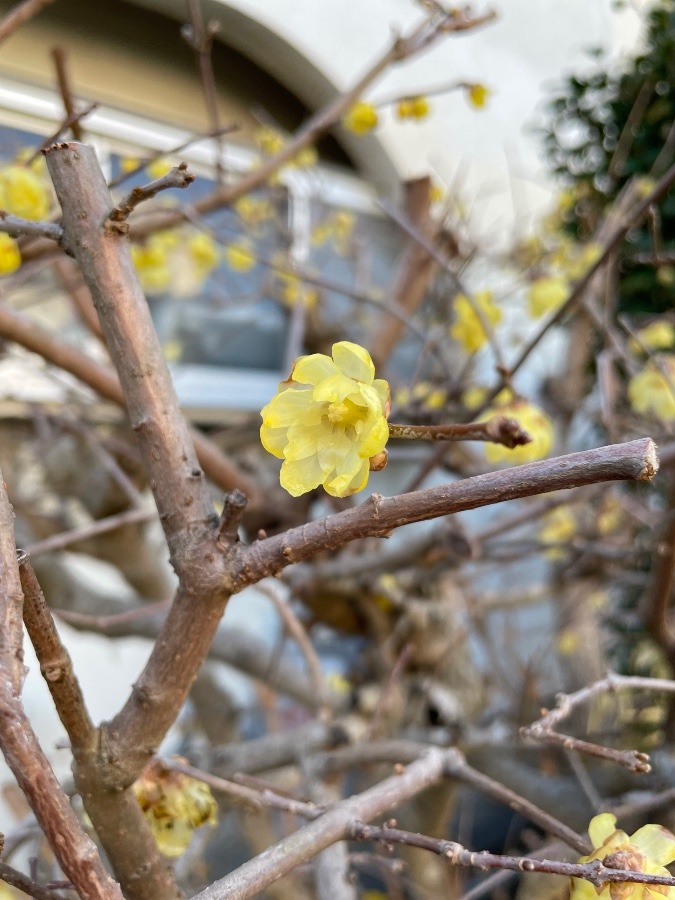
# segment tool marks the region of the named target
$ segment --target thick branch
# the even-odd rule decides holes
[[[96,730],[88,714],[81,688],[73,670],[72,661],[60,638],[36,576],[27,558],[23,557],[20,561],[19,571],[24,595],[24,622],[38,659],[41,672],[46,681],[60,719],[68,735],[74,755],[84,748],[92,748],[97,739]]]
[[[4,489],[0,483],[0,577],[0,609],[3,613],[0,652],[0,746],[7,762],[35,815],[61,866],[81,897],[96,900],[123,900],[119,887],[106,872],[94,844],[85,834],[36,738],[20,700],[21,674],[22,670],[20,652],[16,634],[19,627],[15,617],[21,614],[21,606],[16,603],[16,590],[21,591],[10,509]]]
[[[649,438],[563,456],[462,480],[449,484],[388,498],[375,495],[359,507],[289,530],[284,534],[262,540],[237,551],[237,588],[256,582],[266,575],[275,574],[290,564],[304,560],[321,551],[337,548],[350,541],[367,536],[388,536],[393,529],[412,522],[422,521],[508,500],[605,481],[622,480],[650,480],[657,470],[656,448]]]

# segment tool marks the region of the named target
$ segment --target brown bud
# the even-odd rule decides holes
[[[386,449],[383,449],[380,453],[370,458],[369,462],[370,464],[370,471],[380,471],[386,467],[388,460],[388,453]]]

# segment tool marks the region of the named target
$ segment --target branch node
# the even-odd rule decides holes
[[[223,508],[217,530],[216,539],[219,546],[226,545],[233,545],[238,539],[238,530],[248,501],[246,495],[237,488],[225,495]]]

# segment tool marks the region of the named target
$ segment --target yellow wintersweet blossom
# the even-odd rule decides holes
[[[583,277],[591,266],[599,259],[603,252],[603,248],[599,243],[592,242],[580,244],[574,242],[567,246],[565,256],[561,267],[564,275],[569,279],[573,281],[577,280]]]
[[[286,139],[281,132],[274,128],[266,126],[256,131],[254,138],[255,142],[263,153],[269,156],[273,156],[280,152],[284,147],[286,143]]]
[[[281,298],[285,305],[292,308],[299,304],[304,306],[307,309],[311,309],[316,306],[318,299],[318,294],[316,290],[309,285],[303,283],[299,277],[291,273],[281,272],[278,276],[282,284],[281,294]]]
[[[342,121],[344,127],[358,135],[363,135],[374,129],[378,123],[378,115],[376,109],[372,104],[364,102],[357,102],[348,110]]]
[[[247,194],[238,199],[234,205],[235,210],[244,223],[255,228],[274,216],[274,209],[269,199],[265,197],[258,197]]]
[[[651,359],[642,370],[631,378],[628,385],[628,397],[631,407],[635,412],[654,415],[666,423],[675,420],[675,354],[662,354],[658,356],[659,365],[668,373],[668,379]]]
[[[580,864],[600,860],[608,867],[668,877],[670,873],[665,867],[675,860],[675,835],[659,825],[647,824],[630,836],[616,828],[616,816],[604,813],[594,817],[590,822],[588,831],[594,849],[592,853],[579,859]],[[572,878],[570,900],[597,900],[602,897],[611,900],[656,900],[663,897],[675,900],[675,887],[627,882],[606,884],[599,892],[588,880]]]
[[[532,442],[511,449],[499,444],[486,443],[484,446],[486,458],[492,463],[505,462],[512,464],[520,464],[544,458],[548,455],[552,447],[554,434],[553,425],[549,417],[539,408],[523,399],[517,398],[506,404],[497,406],[485,412],[480,419],[485,420],[497,414],[502,415],[516,419],[522,428],[532,436]]]
[[[186,242],[186,246],[191,260],[195,265],[199,276],[205,278],[219,263],[221,259],[221,254],[218,246],[209,233],[199,231],[194,233],[189,236]]]
[[[159,232],[149,237],[143,244],[132,244],[131,249],[132,258],[142,287],[148,294],[166,290],[171,283],[171,271],[169,265],[169,253],[178,245],[176,236],[167,232]]]
[[[153,180],[161,178],[168,174],[173,167],[172,163],[166,159],[160,158],[149,163],[146,167],[146,172]]]
[[[545,314],[557,310],[567,298],[569,293],[569,287],[565,279],[559,277],[549,276],[537,279],[531,285],[528,297],[529,311],[532,318],[539,318]]]
[[[625,517],[623,508],[617,498],[610,494],[605,496],[601,504],[596,521],[596,527],[599,533],[603,535],[607,535],[616,531],[621,525]]]
[[[474,310],[474,306],[478,307],[489,324],[493,326],[501,321],[502,313],[496,304],[491,290],[478,291],[473,298],[473,305],[465,295],[460,294],[456,296],[453,302],[454,322],[450,329],[450,335],[460,343],[468,353],[473,353],[480,349],[487,341],[487,335],[480,319]]]
[[[429,114],[430,106],[428,99],[423,96],[415,96],[401,99],[397,104],[396,111],[399,118],[404,119],[423,119]]]
[[[336,250],[340,253],[346,252],[356,224],[356,216],[348,210],[338,210],[316,225],[312,231],[311,238],[312,245],[318,247],[322,246],[330,239],[333,243]]]
[[[224,256],[228,265],[233,271],[241,273],[249,272],[256,264],[256,259],[253,247],[250,241],[243,239],[227,245],[224,251]]]
[[[577,531],[577,521],[575,516],[571,509],[567,506],[560,506],[551,511],[544,519],[541,527],[539,531],[539,536],[541,540],[547,543],[560,543],[565,541],[572,537]]]
[[[469,104],[476,109],[481,109],[485,107],[488,98],[491,92],[486,86],[480,83],[475,83],[467,86],[467,90],[466,94]]]
[[[0,275],[7,275],[16,271],[21,266],[21,256],[18,245],[15,239],[4,233],[0,233]]]
[[[0,208],[13,215],[33,221],[44,219],[48,215],[50,204],[50,195],[48,185],[46,181],[29,168],[18,165],[11,165],[0,168]]]
[[[217,825],[217,805],[208,785],[184,774],[167,768],[159,762],[152,762],[133,786],[134,792],[157,843],[158,848],[163,855],[173,858],[180,856],[189,847],[195,829],[204,824]]]
[[[634,352],[640,352],[640,344],[651,350],[666,350],[672,348],[675,344],[675,325],[664,319],[658,319],[638,331],[637,335],[639,342],[630,340],[630,349]]]
[[[261,442],[266,450],[283,461],[280,477],[281,486],[294,497],[304,494],[322,485],[331,496],[346,497],[363,490],[367,483],[371,466],[381,467],[389,432],[387,418],[390,404],[388,383],[382,379],[374,379],[375,370],[369,352],[353,342],[343,341],[332,345],[332,357],[318,353],[297,359],[288,380],[280,384],[278,393],[262,410]]]

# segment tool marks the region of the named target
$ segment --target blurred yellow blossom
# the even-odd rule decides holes
[[[6,275],[11,274],[17,270],[21,264],[21,255],[16,240],[5,233],[0,233],[0,275]]]
[[[256,264],[256,257],[252,243],[246,239],[241,239],[226,246],[224,252],[225,259],[228,265],[233,271],[241,273],[248,273]]]
[[[656,279],[658,283],[664,287],[672,287],[675,283],[675,266],[666,265],[668,266],[658,266],[656,270]]]
[[[172,339],[164,342],[162,346],[163,355],[166,361],[170,363],[179,361],[182,355],[182,343],[176,339]]]
[[[317,224],[312,231],[311,242],[313,246],[322,246],[330,239],[338,252],[343,253],[348,249],[348,243],[352,236],[356,222],[356,217],[352,212],[345,210],[337,210]]]
[[[23,147],[16,153],[14,161],[21,166],[27,167],[40,177],[47,179],[49,178],[45,156],[41,153],[35,156],[36,147]]]
[[[666,350],[672,348],[675,344],[675,325],[664,319],[658,319],[638,331],[637,336],[640,342],[631,339],[630,348],[633,352],[640,352],[640,344],[651,350]]]
[[[131,249],[132,258],[143,290],[150,293],[163,291],[167,289],[171,282],[171,273],[169,265],[169,254],[172,249],[171,242],[166,240],[162,231],[150,236],[144,243],[139,244],[133,243]]]
[[[301,280],[299,276],[285,272],[281,272],[277,274],[282,284],[281,295],[282,301],[289,307],[293,307],[299,304],[303,305],[307,309],[311,309],[316,306],[318,299],[318,294],[315,289]]]
[[[254,140],[263,153],[269,156],[273,156],[280,152],[284,147],[286,143],[286,139],[280,131],[271,127],[264,127],[257,130],[254,136]]]
[[[192,234],[187,238],[186,246],[192,261],[196,266],[200,277],[205,278],[218,264],[221,258],[221,254],[218,246],[210,234],[200,231]]]
[[[317,164],[318,160],[318,153],[315,147],[311,146],[302,149],[293,157],[292,162],[293,165],[299,168],[309,168]]]
[[[423,96],[416,96],[401,99],[396,106],[396,111],[399,118],[404,119],[421,119],[426,117],[430,110],[430,105],[428,99]]]
[[[491,462],[507,462],[511,464],[520,464],[544,458],[548,455],[552,447],[554,434],[553,425],[549,417],[539,408],[523,399],[516,398],[506,404],[496,406],[481,416],[482,421],[496,414],[515,418],[524,430],[532,436],[532,442],[511,449],[499,444],[486,443],[484,447],[486,458]]]
[[[541,527],[539,531],[539,536],[542,541],[549,543],[560,543],[566,541],[575,534],[578,526],[576,518],[572,510],[567,506],[560,506],[551,511],[544,519]]]
[[[128,173],[137,170],[141,164],[141,160],[136,157],[125,156],[120,158],[119,162],[120,170],[124,173]]]
[[[596,520],[596,526],[599,533],[603,535],[611,534],[619,528],[624,518],[624,512],[622,507],[617,498],[611,494],[607,494],[603,499]]]
[[[378,123],[378,115],[376,109],[372,104],[364,102],[357,102],[348,110],[342,121],[343,126],[347,129],[358,135],[363,135],[374,129]]]
[[[342,696],[346,696],[350,694],[352,689],[352,684],[344,675],[338,672],[330,672],[325,677],[325,682],[328,688],[334,693]]]
[[[450,329],[450,335],[461,344],[467,352],[471,353],[480,349],[487,342],[487,335],[477,314],[474,310],[474,306],[478,307],[489,324],[493,326],[501,322],[502,314],[495,302],[491,290],[478,291],[473,298],[473,305],[465,295],[460,294],[455,297],[453,303],[454,321]]]
[[[173,163],[168,160],[161,158],[149,163],[146,167],[146,172],[153,180],[161,178],[168,174],[173,167]]]
[[[475,83],[467,86],[466,95],[469,103],[473,108],[478,109],[484,108],[491,93],[491,91],[484,85],[480,83]]]
[[[599,259],[603,252],[602,246],[596,243],[592,242],[581,244],[572,242],[566,246],[562,261],[560,267],[565,277],[573,281],[577,280],[583,277],[591,266]]]
[[[235,210],[244,223],[254,228],[273,217],[274,213],[274,209],[269,199],[265,197],[260,197],[247,194],[238,199],[234,205]]]
[[[174,858],[182,855],[189,846],[195,829],[204,824],[217,825],[217,805],[208,785],[182,773],[170,770],[157,761],[150,764],[133,786],[134,792],[157,843],[158,848],[163,855]]]
[[[567,281],[559,277],[550,276],[540,278],[533,282],[529,291],[528,299],[530,315],[534,318],[538,318],[547,313],[556,311],[568,297],[569,289]]]
[[[44,219],[49,214],[50,200],[50,193],[47,181],[32,170],[24,166],[18,165],[8,165],[0,168],[0,209],[19,217],[33,221]]]
[[[374,378],[374,367],[370,355],[362,346],[346,341],[333,344],[332,357],[318,353],[297,359],[288,380],[280,384],[278,393],[262,410],[261,440],[265,449],[283,461],[280,478],[282,487],[294,497],[322,486],[332,496],[345,497],[362,490],[367,485],[371,461],[383,453],[388,437],[389,387],[386,381]]]
[[[642,370],[631,378],[628,385],[628,397],[631,407],[635,412],[654,415],[666,423],[675,420],[675,354],[659,354],[658,359],[659,365],[668,373],[668,379],[651,359]]]
[[[665,867],[675,860],[675,835],[659,825],[649,824],[642,827],[629,837],[625,832],[616,829],[616,816],[608,813],[602,813],[591,820],[588,831],[594,849],[592,853],[579,859],[580,864],[599,860],[609,867],[662,876],[671,875]],[[570,900],[597,900],[602,897],[611,900],[647,900],[665,897],[675,900],[675,887],[627,882],[606,884],[601,890],[596,889],[588,880],[572,878]]]
[[[579,650],[581,643],[579,633],[572,627],[561,630],[557,635],[556,640],[556,648],[558,653],[564,657],[571,656]]]
[[[431,203],[440,203],[444,200],[445,196],[445,189],[440,184],[436,182],[432,182],[430,186],[429,193],[429,198]]]

